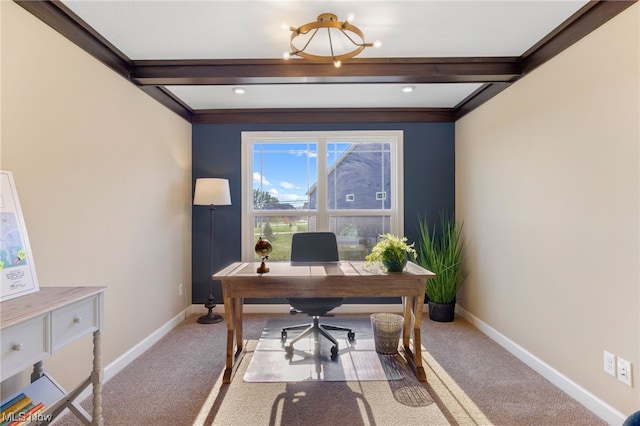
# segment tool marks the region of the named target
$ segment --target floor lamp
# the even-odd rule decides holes
[[[215,306],[213,292],[213,283],[211,278],[213,274],[213,215],[216,205],[231,205],[229,183],[227,179],[215,178],[198,178],[196,181],[194,199],[193,205],[205,205],[209,206],[210,216],[210,236],[209,259],[209,272],[208,276],[209,284],[209,296],[207,301],[204,306],[208,309],[208,313],[198,318],[197,323],[210,324],[222,321],[223,317],[212,312],[212,310]]]

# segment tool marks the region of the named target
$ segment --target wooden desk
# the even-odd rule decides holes
[[[404,273],[371,272],[364,270],[364,262],[343,261],[338,264],[332,264],[308,266],[293,266],[288,262],[269,262],[270,273],[256,274],[259,263],[233,263],[212,276],[212,280],[221,280],[227,327],[227,340],[226,367],[223,378],[223,383],[230,383],[238,361],[243,350],[242,319],[244,298],[315,297],[402,297],[405,322],[402,335],[403,345],[413,364],[416,375],[420,381],[426,381],[426,375],[422,363],[420,330],[426,280],[435,276],[433,273],[409,261]]]

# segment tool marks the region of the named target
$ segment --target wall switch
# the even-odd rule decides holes
[[[184,293],[184,287],[182,283],[180,284],[179,285],[179,296],[182,296]]]
[[[630,362],[618,357],[617,362],[617,379],[629,386],[632,386],[631,375],[632,373],[631,368],[631,364]]]
[[[604,371],[608,374],[615,377],[616,375],[616,359],[615,355],[606,351],[604,351]]]

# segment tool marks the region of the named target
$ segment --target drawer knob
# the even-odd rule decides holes
[[[73,320],[74,323],[79,324],[81,322],[82,318],[81,316],[75,316]]]
[[[23,346],[23,344],[21,343],[17,343],[12,346],[12,350],[17,351],[18,351],[22,350]]]

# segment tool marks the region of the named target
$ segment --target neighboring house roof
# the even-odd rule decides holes
[[[390,208],[391,203],[390,194],[390,154],[379,148],[380,143],[355,143],[338,159],[334,163],[329,170],[328,183],[328,198],[330,202],[329,209],[373,209]],[[310,207],[314,208],[316,204],[317,185],[313,185],[309,190]],[[335,184],[337,178],[340,182],[339,186]]]

